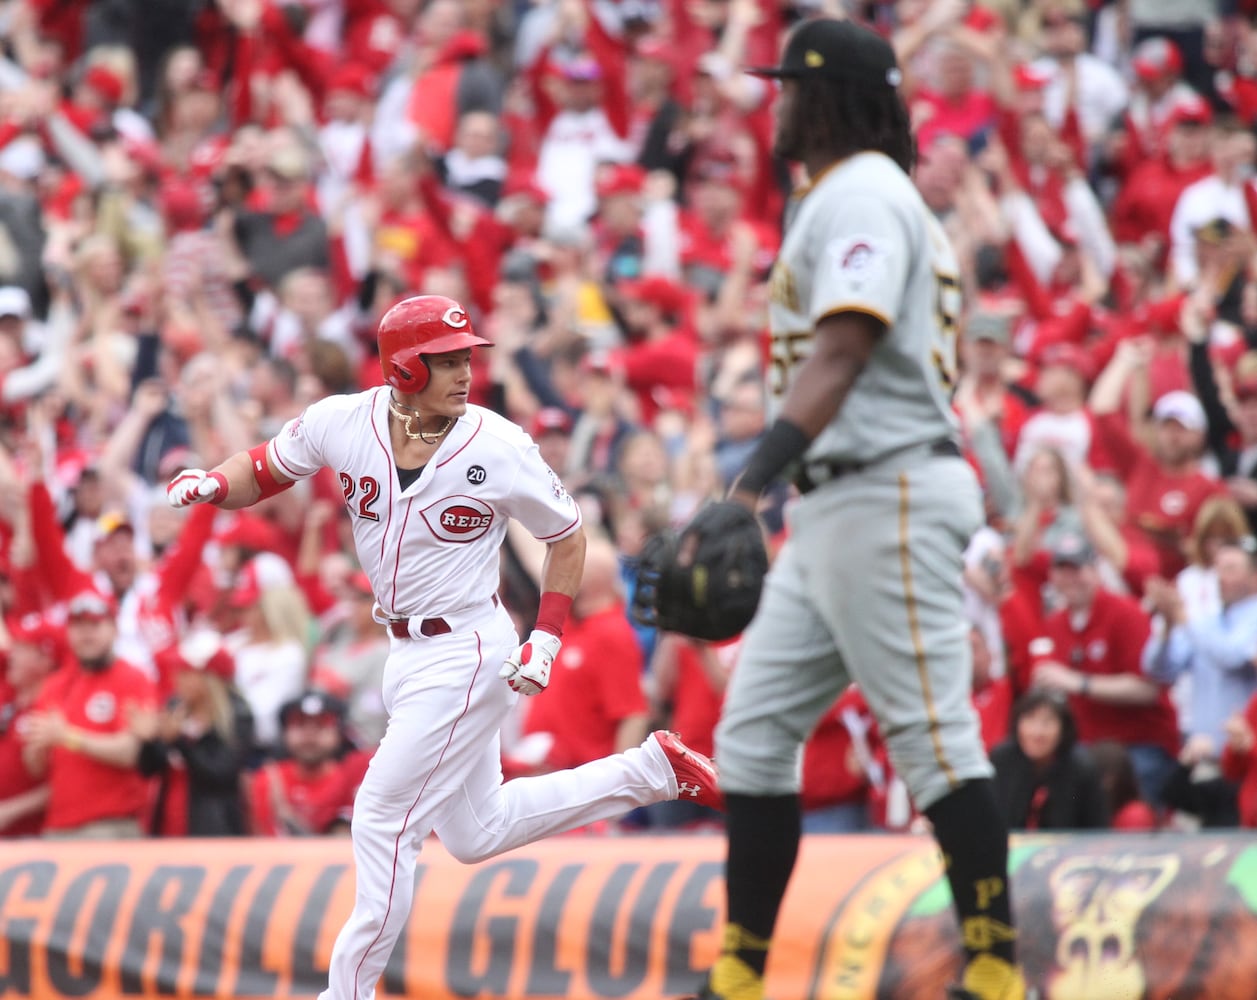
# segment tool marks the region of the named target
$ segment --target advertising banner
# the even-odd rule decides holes
[[[353,872],[347,839],[8,843],[0,854],[0,998],[313,997],[324,987],[332,941],[352,906]],[[381,996],[659,1000],[691,992],[717,952],[723,907],[722,837],[558,838],[470,868],[457,863],[433,840],[421,854],[412,916],[387,968]],[[1257,989],[1257,842],[1240,835],[1024,837],[1014,844],[1013,898],[1021,928],[1021,955],[1028,974],[1047,1000],[1167,1000],[1184,997],[1253,1000]],[[773,1000],[937,1000],[957,969],[959,942],[936,849],[926,837],[807,837],[775,941],[768,986]]]

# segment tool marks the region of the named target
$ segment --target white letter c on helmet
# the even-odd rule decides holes
[[[445,324],[456,329],[460,329],[467,326],[468,322],[466,312],[457,306],[452,306],[443,314],[442,319]]]

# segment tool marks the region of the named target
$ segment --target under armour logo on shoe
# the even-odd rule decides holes
[[[678,797],[685,795],[692,797],[697,798],[701,790],[701,786],[697,784],[689,784],[681,781],[678,786]]]

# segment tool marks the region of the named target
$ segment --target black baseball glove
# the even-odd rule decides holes
[[[660,533],[647,540],[641,552],[632,615],[638,623],[704,640],[717,641],[731,638],[745,629],[756,611],[768,565],[761,527],[752,513],[739,503],[723,501],[706,504],[680,533]]]

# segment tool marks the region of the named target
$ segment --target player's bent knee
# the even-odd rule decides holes
[[[475,865],[490,859],[498,853],[495,844],[482,841],[470,841],[461,840],[449,843],[442,842],[445,849],[455,860],[464,865]]]
[[[935,733],[926,725],[902,730],[887,738],[887,749],[896,772],[904,782],[916,808],[922,812],[969,780],[990,777],[993,772],[975,726],[958,722],[954,727],[942,727]]]
[[[802,742],[793,740],[782,730],[773,728],[768,732],[757,729],[756,735],[749,739],[735,726],[725,727],[723,722],[717,729],[715,736],[716,763],[720,773],[720,787],[726,792],[748,795],[779,795],[797,793],[800,787],[799,750]]]

